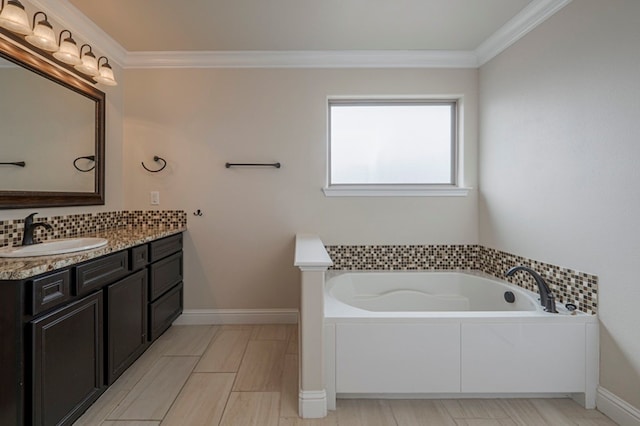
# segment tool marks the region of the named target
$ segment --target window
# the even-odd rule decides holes
[[[453,100],[343,100],[329,100],[329,171],[328,186],[325,190],[326,195],[432,195],[435,191],[439,195],[456,195],[452,189],[457,189],[457,102]],[[449,190],[450,194],[443,194],[442,190]]]

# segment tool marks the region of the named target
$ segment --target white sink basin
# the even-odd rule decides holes
[[[0,248],[0,257],[7,257],[11,258],[24,257],[44,256],[69,253],[85,250],[93,249],[105,246],[108,242],[105,238],[88,237],[82,238],[59,239],[31,245],[23,246]]]

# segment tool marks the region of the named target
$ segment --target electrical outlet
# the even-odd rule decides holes
[[[160,195],[159,191],[151,191],[150,194],[150,204],[153,205],[159,205],[160,203]]]

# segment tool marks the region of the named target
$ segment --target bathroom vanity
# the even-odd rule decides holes
[[[72,424],[171,324],[183,310],[183,283],[182,230],[164,231],[146,231],[116,230],[104,236],[111,241],[106,248],[76,255],[52,256],[48,259],[31,258],[0,262],[0,335],[3,341],[0,347],[0,425],[45,425]]]

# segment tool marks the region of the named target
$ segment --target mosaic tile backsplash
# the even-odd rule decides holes
[[[34,236],[37,241],[43,241],[61,238],[70,238],[102,231],[109,229],[129,228],[162,228],[167,229],[178,228],[186,226],[187,217],[186,212],[179,210],[169,211],[123,211],[92,213],[49,217],[37,215],[34,221],[48,223],[54,228],[51,232],[39,226]],[[24,219],[0,221],[0,247],[9,245],[16,246],[21,244],[24,225]]]
[[[598,276],[530,259],[478,245],[330,245],[325,247],[334,264],[330,269],[337,270],[406,270],[419,271],[442,270],[479,270],[537,293],[537,286],[531,275],[524,273],[517,273],[508,279],[504,275],[509,268],[519,265],[527,266],[538,272],[546,281],[560,303],[575,303],[581,311],[592,314],[597,313]]]

